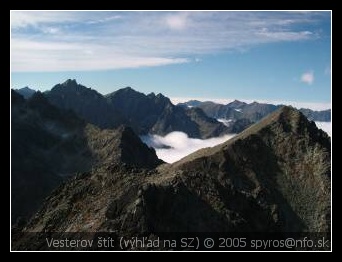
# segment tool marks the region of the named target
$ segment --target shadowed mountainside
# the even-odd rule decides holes
[[[27,100],[12,90],[11,140],[12,154],[12,222],[19,217],[27,217],[39,207],[45,197],[66,178],[78,173],[86,172],[97,166],[112,163],[124,163],[146,167],[154,167],[162,162],[156,157],[154,149],[149,148],[143,144],[130,128],[122,126],[114,130],[102,130],[79,119],[73,112],[58,109],[50,104],[41,92],[37,92]]]

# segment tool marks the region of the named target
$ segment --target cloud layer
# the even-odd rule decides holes
[[[212,138],[204,140],[199,139],[189,138],[187,134],[182,132],[175,131],[170,133],[165,136],[151,135],[142,137],[142,141],[156,149],[157,156],[161,159],[168,163],[172,163],[177,161],[186,156],[202,148],[208,147],[212,147],[228,140],[235,135],[226,135],[222,137]]]
[[[130,68],[194,62],[198,60],[197,55],[218,53],[227,51],[244,49],[257,45],[278,42],[307,40],[319,37],[319,32],[302,30],[303,25],[311,23],[328,13],[322,12],[179,12],[125,12],[27,11],[11,11],[11,64],[13,72],[44,71],[100,70],[107,69]]]

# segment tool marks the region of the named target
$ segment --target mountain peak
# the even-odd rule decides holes
[[[270,129],[276,129],[272,132],[280,133],[281,132],[289,132],[304,135],[305,132],[312,130],[315,126],[315,124],[307,119],[300,111],[290,106],[283,106],[277,110],[262,119],[257,123],[250,128],[246,129],[240,135],[245,137],[254,133],[255,134],[261,130]],[[273,126],[277,126],[279,128],[276,128]]]
[[[283,106],[277,110],[273,113],[266,117],[260,121],[260,124],[267,124],[271,122],[277,122],[282,124],[286,124],[287,127],[298,128],[296,127],[310,125],[311,122],[298,110],[291,106]]]
[[[58,84],[53,87],[49,92],[49,93],[58,92],[73,92],[77,90],[84,89],[89,89],[90,91],[90,88],[86,88],[86,87],[81,85],[77,83],[75,79],[67,79],[65,82],[61,83]]]
[[[24,87],[19,89],[14,90],[21,95],[26,99],[30,98],[33,94],[35,94],[36,91],[32,89],[27,86]]]
[[[229,106],[235,109],[239,108],[245,105],[246,105],[246,103],[235,99],[233,102],[226,104]]]
[[[155,96],[158,98],[166,98],[162,93],[159,93]]]
[[[67,79],[63,84],[62,82],[62,86],[68,87],[73,86],[77,86],[78,84],[76,80],[74,79]]]
[[[137,92],[138,94],[138,91],[134,90],[132,87],[128,86],[127,87],[119,89],[120,90],[116,90],[118,91],[130,93]]]
[[[164,161],[159,160],[154,149],[149,147],[141,141],[131,128],[125,125],[122,125],[117,128],[110,130],[103,130],[95,136],[91,136],[90,142],[91,146],[98,155],[102,162],[103,163],[111,165],[119,165],[124,164],[131,167],[144,168],[151,169],[149,168],[154,168]]]

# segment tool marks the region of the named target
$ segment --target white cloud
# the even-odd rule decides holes
[[[92,20],[88,21],[88,24],[95,24],[104,23],[114,20],[118,20],[124,18],[120,15],[115,15],[107,17],[106,17],[103,19]]]
[[[12,39],[12,48],[17,51],[11,53],[12,67],[15,71],[24,71],[28,72],[41,71],[49,72],[60,71],[98,70],[127,68],[135,68],[147,66],[157,66],[173,64],[188,63],[189,59],[183,58],[161,57],[149,56],[147,57],[129,54],[124,54],[109,47],[95,44],[90,44],[84,43],[82,44],[58,42],[38,42],[20,39]],[[47,67],[42,68],[43,64]]]
[[[157,156],[161,159],[168,163],[172,163],[177,161],[190,154],[202,148],[208,147],[212,147],[216,145],[220,144],[228,140],[235,135],[227,135],[220,137],[207,139],[203,140],[199,139],[189,138],[187,134],[182,132],[175,131],[170,133],[165,136],[151,135],[142,137],[142,141],[156,149]],[[162,148],[166,146],[171,148]]]
[[[78,20],[79,16],[76,12],[51,11],[11,11],[10,15],[11,23],[11,28],[14,29],[23,28],[29,26],[37,26],[41,24],[63,23],[67,22],[76,21]]]
[[[332,133],[332,127],[331,122],[322,122],[316,121],[315,124],[316,122],[316,126],[324,131],[331,137]]]
[[[301,77],[301,82],[311,85],[314,81],[314,74],[311,70],[310,72],[303,73]]]
[[[315,31],[299,30],[319,18],[323,13],[309,12],[305,13],[285,12],[151,12],[53,11],[11,11],[11,52],[12,56],[11,65],[12,71],[62,71],[127,68],[141,66],[154,66],[190,62],[199,62],[195,57],[207,54],[225,52],[229,50],[247,50],[252,46],[276,42],[308,40],[319,36]],[[92,52],[92,56],[83,57],[84,49]]]

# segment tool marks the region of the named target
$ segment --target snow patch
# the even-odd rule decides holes
[[[217,121],[222,123],[226,126],[228,126],[226,127],[230,126],[230,123],[234,120],[230,119],[223,119],[219,118],[218,120],[217,118]]]

